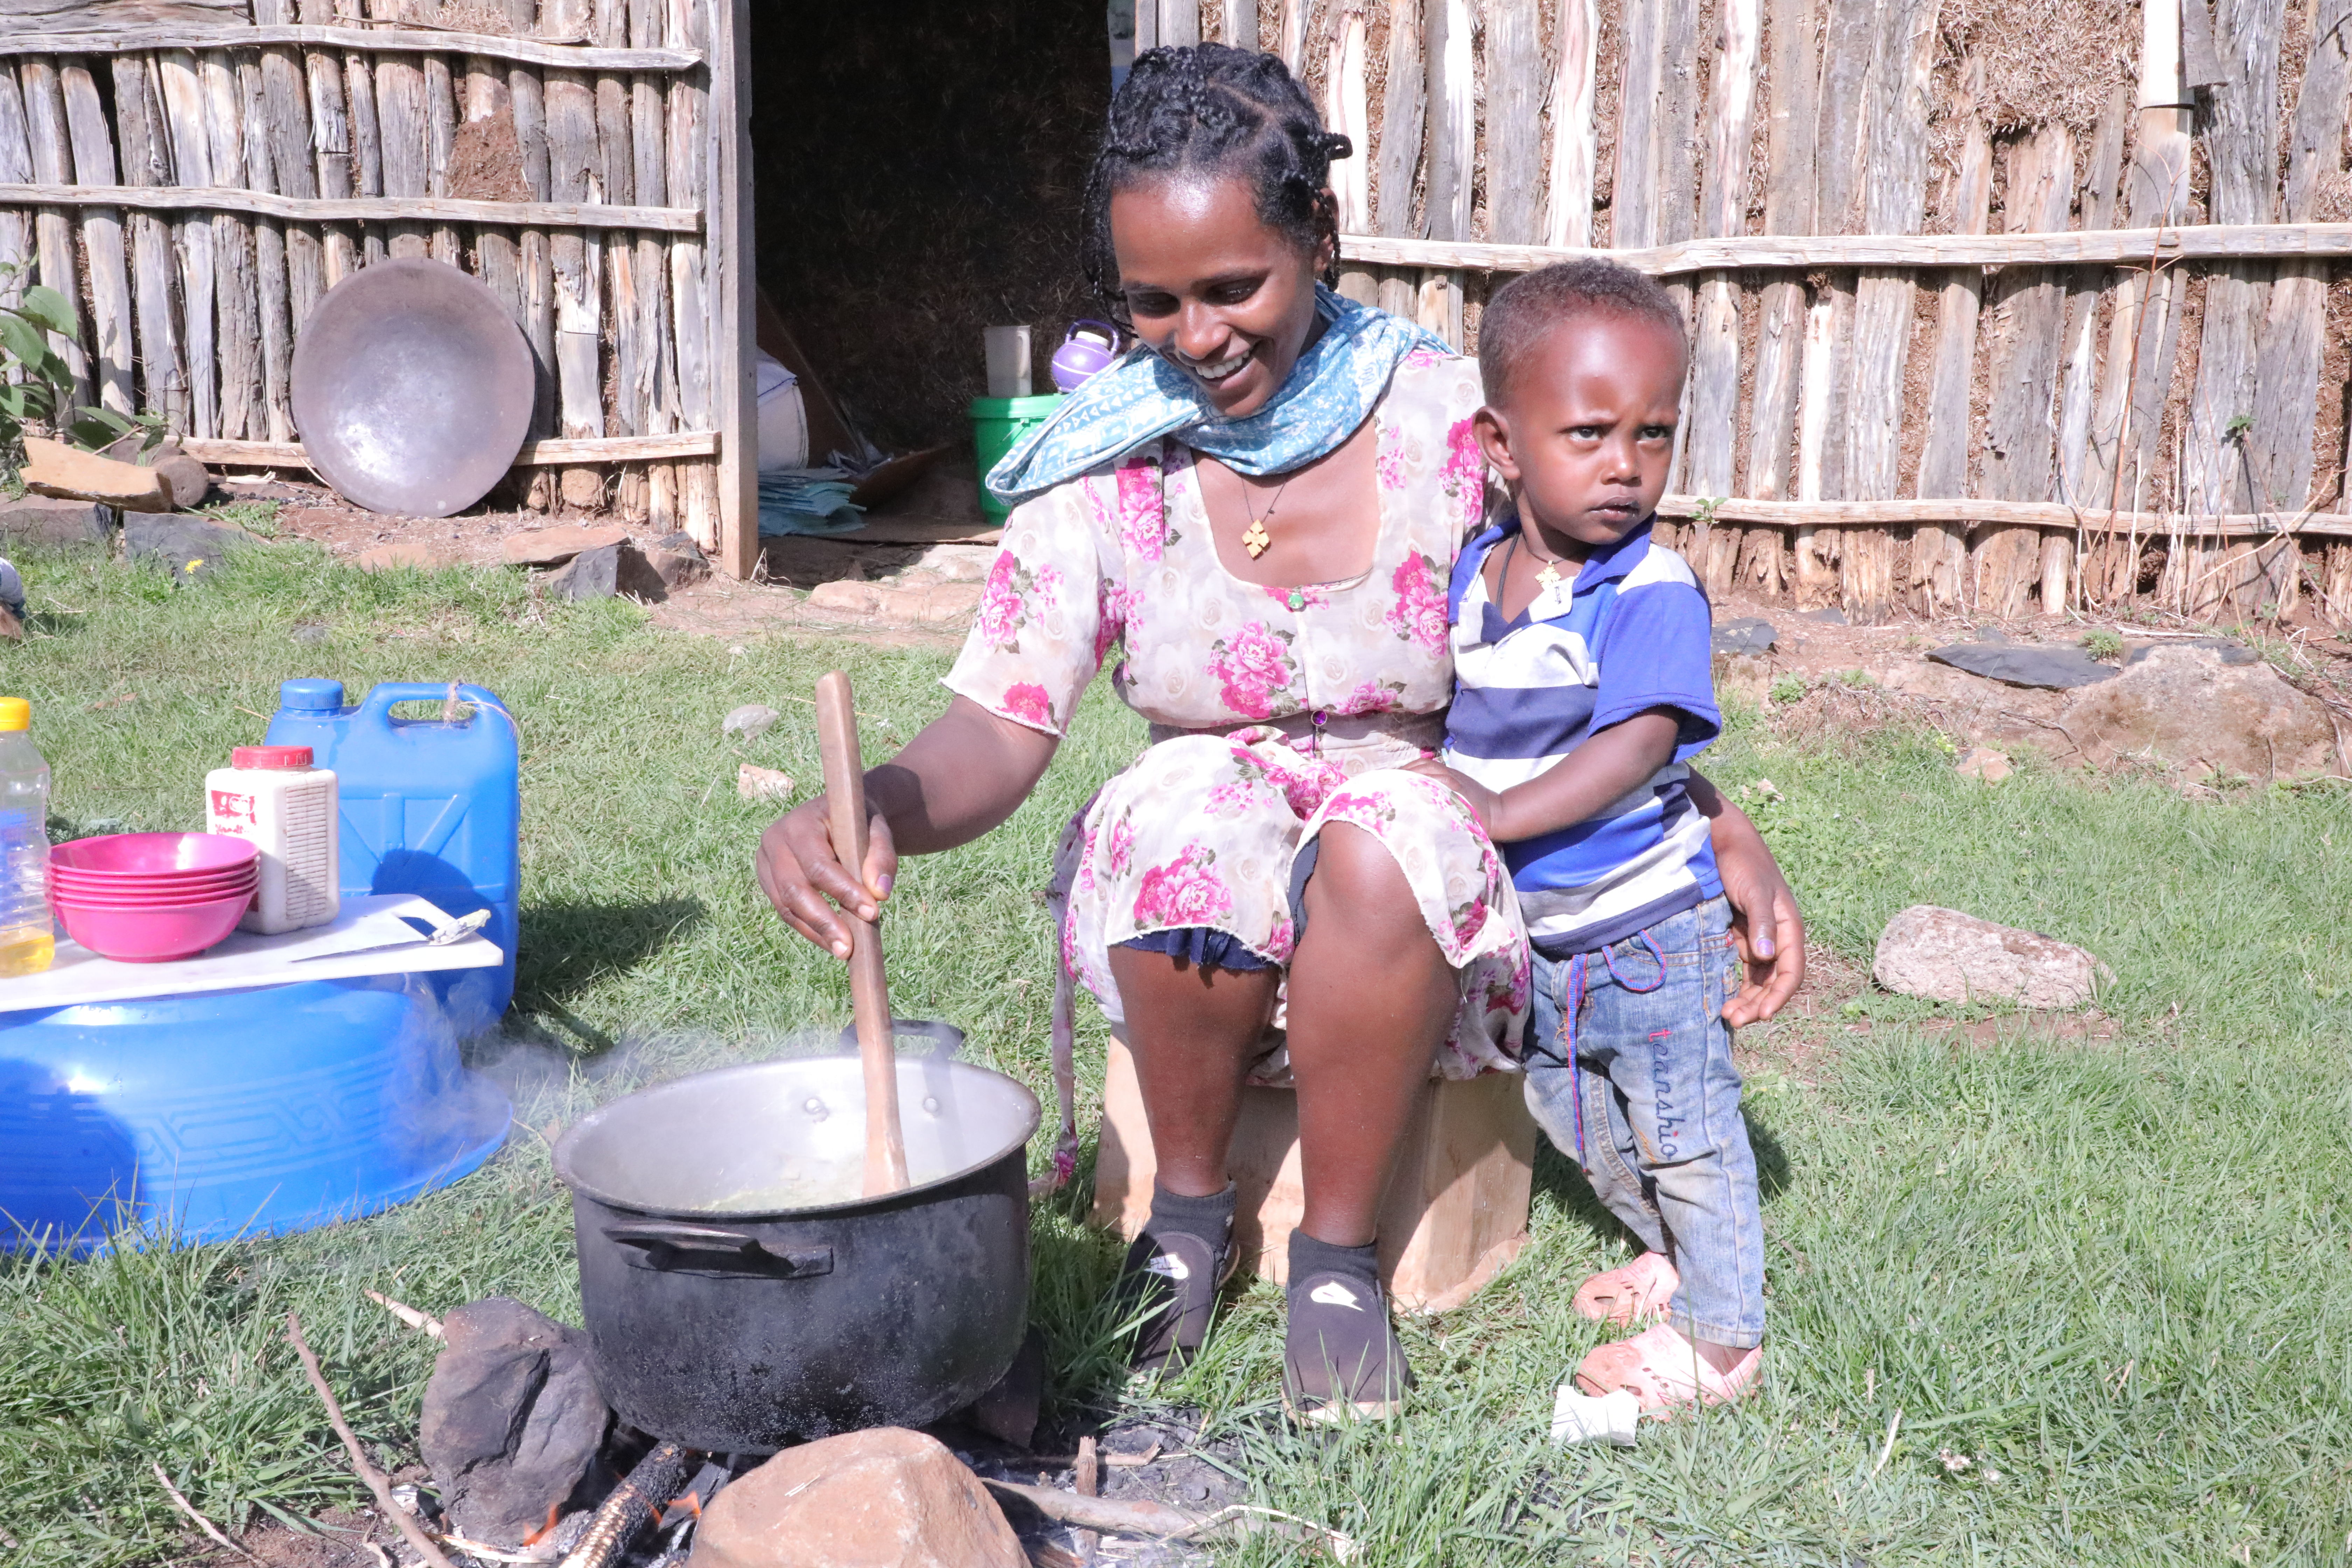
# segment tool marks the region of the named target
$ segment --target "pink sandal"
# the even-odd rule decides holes
[[[1579,1389],[1598,1398],[1622,1387],[1635,1394],[1644,1413],[1664,1414],[1696,1405],[1726,1404],[1752,1393],[1760,1380],[1761,1346],[1747,1350],[1728,1373],[1718,1373],[1700,1357],[1692,1342],[1669,1324],[1658,1322],[1628,1339],[1597,1348],[1587,1355],[1573,1376]]]
[[[1663,1252],[1644,1252],[1629,1264],[1589,1278],[1580,1286],[1572,1300],[1572,1309],[1583,1318],[1625,1327],[1663,1317],[1680,1283],[1677,1270]]]

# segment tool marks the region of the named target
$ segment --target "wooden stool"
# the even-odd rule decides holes
[[[1419,1096],[1378,1221],[1382,1279],[1393,1304],[1407,1312],[1433,1313],[1462,1305],[1514,1259],[1526,1243],[1536,1127],[1525,1106],[1521,1075],[1497,1072],[1469,1080],[1430,1080]],[[1239,1195],[1234,1237],[1242,1268],[1278,1283],[1286,1278],[1288,1237],[1301,1216],[1303,1203],[1295,1093],[1291,1089],[1246,1086],[1230,1162]],[[1138,1079],[1122,1030],[1115,1029],[1108,1048],[1092,1219],[1132,1238],[1148,1217],[1156,1167]]]

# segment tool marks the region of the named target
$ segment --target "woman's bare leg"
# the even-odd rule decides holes
[[[1301,1227],[1317,1241],[1359,1247],[1374,1240],[1377,1215],[1405,1125],[1459,1002],[1455,974],[1427,929],[1412,889],[1391,856],[1372,834],[1335,822],[1320,831],[1318,859],[1306,888],[1307,926],[1288,974],[1287,1041],[1297,1093],[1305,1204]]]
[[[1114,946],[1109,954],[1112,975],[1118,990],[1152,1142],[1159,1186],[1174,1194],[1199,1197],[1220,1194],[1228,1183],[1227,1161],[1239,1109],[1244,1076],[1270,1019],[1281,973],[1277,970],[1235,971],[1194,966],[1160,953]]]

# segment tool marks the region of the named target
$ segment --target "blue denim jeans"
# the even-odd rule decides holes
[[[1668,1319],[1684,1335],[1741,1348],[1759,1344],[1763,1331],[1762,1245],[1756,1163],[1739,1110],[1741,1081],[1730,1058],[1731,1033],[1719,1013],[1738,985],[1728,901],[1718,896],[1611,946],[1566,960],[1535,959],[1534,1007],[1525,1060],[1527,1104],[1556,1146],[1578,1158],[1597,1196],[1649,1249],[1667,1253],[1681,1277]]]

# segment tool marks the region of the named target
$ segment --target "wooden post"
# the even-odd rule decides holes
[[[73,373],[75,402],[88,405],[95,396],[87,344],[82,331],[82,291],[79,282],[74,221],[63,208],[40,208],[35,214],[36,244],[38,258],[38,281],[66,299],[77,320],[73,335],[52,334],[50,341]],[[53,184],[69,184],[74,179],[65,106],[54,61],[27,57],[17,67],[31,163],[37,181]]]
[[[2014,266],[2003,268],[1997,284],[1982,493],[1998,500],[2042,500],[2050,497],[2054,475],[2053,404],[2066,300],[2048,267]],[[2051,231],[2065,227],[2075,182],[2074,138],[2063,123],[2052,122],[2010,148],[2006,227],[2014,232]],[[2041,578],[2041,532],[2033,528],[1988,527],[1976,548],[1982,611],[2004,620],[2025,613],[2029,595]]]
[[[272,442],[294,439],[289,388],[292,345],[292,237],[282,220],[263,217],[255,222],[256,275],[267,429]],[[236,121],[243,137],[247,189],[269,191],[278,189],[269,108],[258,54],[252,51],[240,51],[237,68],[239,102]]]
[[[1824,458],[1830,437],[1828,430],[1837,366],[1836,334],[1839,308],[1835,293],[1823,289],[1808,303],[1803,323],[1797,437],[1797,500],[1827,500]],[[1793,552],[1796,603],[1800,609],[1827,606],[1836,595],[1836,531],[1801,524],[1795,531]]]
[[[1707,274],[1699,288],[1685,453],[1685,489],[1699,496],[1728,499],[1734,492],[1739,372],[1739,289],[1730,273]],[[1719,9],[1721,34],[1713,76],[1705,185],[1701,195],[1701,232],[1714,238],[1745,232],[1752,108],[1762,19],[1761,0],[1723,0]],[[1728,593],[1736,574],[1740,532],[1735,525],[1718,529],[1703,522],[1695,527],[1692,558],[1711,595]]]
[[[2252,425],[2241,441],[2250,468],[2268,499],[2267,509],[2292,514],[2310,502],[2315,459],[2314,432],[2324,349],[2328,268],[2306,260],[2281,263],[2273,285],[2256,359],[2256,395]],[[2290,134],[2282,218],[2290,224],[2312,221],[2321,193],[2335,176],[2347,130],[2347,101],[2352,101],[2352,0],[2320,0],[2314,14],[2310,46]],[[2271,597],[2285,609],[2294,597],[2301,557],[2291,541],[2266,546],[2263,572]]]
[[[1659,179],[1657,122],[1664,44],[1659,36],[1661,4],[1638,4],[1625,6],[1621,17],[1620,98],[1611,200],[1611,244],[1620,249],[1656,244]]]
[[[458,121],[454,77],[448,55],[436,53],[423,57],[424,96],[427,141],[426,195],[446,197],[450,192],[450,172],[455,153],[455,132]],[[454,267],[462,267],[464,257],[458,230],[455,225],[441,220],[427,226],[428,255],[434,259]]]
[[[298,50],[276,46],[259,51],[260,128],[268,150],[272,189],[288,195],[315,197],[318,192],[306,74]],[[289,320],[288,350],[290,363],[291,343],[308,320],[325,287],[323,258],[318,234],[299,225],[283,228]],[[267,24],[291,24],[296,20],[291,0],[255,0],[255,20]]]
[[[2163,403],[2172,378],[2186,280],[2178,268],[2158,270],[2152,256],[2146,266],[2116,273],[2115,300],[2086,469],[2086,485],[2102,516],[2141,508],[2154,470]],[[2173,2],[2143,6],[2143,37],[2132,163],[2125,183],[2127,222],[2135,227],[2152,227],[2183,221],[2189,203],[2191,103],[2181,68],[2180,5]],[[2127,531],[2121,550],[2110,550],[2109,595],[2122,601],[2137,593],[2138,539]]]
[[[749,39],[749,0],[712,0],[710,132],[714,152],[710,226],[716,260],[714,375],[721,444],[718,468],[721,559],[730,574],[747,580],[760,561],[757,458],[750,434],[757,419],[752,343],[757,305],[752,179],[749,129],[751,102]]]
[[[633,436],[646,433],[649,387],[646,346],[639,331],[640,315],[636,274],[635,236],[628,231],[607,230],[603,237],[607,287],[611,302],[609,337],[613,351],[610,403],[614,435]],[[629,83],[617,73],[601,72],[594,85],[599,155],[598,189],[604,202],[635,205],[636,151],[631,126]],[[623,466],[615,475],[614,507],[625,522],[642,524],[650,513],[643,467]],[[596,0],[590,36],[593,44],[608,47],[626,47],[629,33],[627,0]]]
[[[346,106],[346,76],[342,58],[324,48],[305,48],[302,57],[307,85],[317,188],[321,196],[349,196],[356,194],[351,131]],[[357,266],[359,254],[355,234],[345,225],[324,226],[322,232],[322,281],[331,289]],[[310,25],[333,25],[337,20],[332,0],[298,0],[301,22]]]
[[[1597,160],[1596,58],[1599,23],[1595,0],[1560,0],[1556,26],[1555,62],[1550,103],[1551,153],[1543,230],[1546,245],[1584,247],[1591,243],[1593,191]]]
[[[559,431],[563,437],[602,437],[605,432],[602,362],[603,316],[602,305],[603,236],[595,231],[556,230],[550,237],[554,289]],[[551,199],[565,202],[599,201],[602,169],[593,90],[586,78],[577,71],[549,69],[543,78]],[[601,508],[604,500],[604,474],[600,468],[583,466],[564,468],[560,480],[563,502],[574,508]],[[572,0],[562,13],[565,33],[584,30],[588,16],[585,0]]]
[[[1940,287],[1937,343],[1929,384],[1927,429],[1915,492],[1922,500],[1956,499],[1969,494],[1969,447],[1972,416],[1973,378],[1984,268],[1972,267],[1948,269]],[[1951,105],[1951,116],[1965,127],[1963,146],[1950,203],[1951,222],[1956,234],[1986,233],[1992,181],[1991,147],[1982,111],[1985,69],[1981,58],[1964,62],[1961,82]],[[1924,522],[1915,529],[1909,577],[1916,608],[1932,616],[1963,609],[1967,556],[1964,528]]]
[[[1868,101],[1864,168],[1852,199],[1858,205],[1863,233],[1916,234],[1924,215],[1930,77],[1937,44],[1937,0],[1900,0],[1884,6]],[[1898,479],[1906,363],[1914,321],[1916,284],[1908,269],[1863,268],[1856,281],[1851,370],[1847,395],[1845,499],[1874,500],[1895,499]],[[1864,620],[1882,620],[1896,601],[1895,530],[1874,527],[1848,530],[1840,540],[1842,594],[1848,612]]]
[[[1330,18],[1327,55],[1325,118],[1328,130],[1349,136],[1354,154],[1333,164],[1331,174],[1342,233],[1364,232],[1370,225],[1370,177],[1369,165],[1372,149],[1367,101],[1367,26],[1364,0],[1335,0]]]
[[[703,237],[681,236],[672,238],[669,255],[682,417],[688,428],[712,429],[720,409],[713,358],[714,279]],[[708,207],[711,79],[712,66],[672,79],[668,97],[669,119],[667,142],[669,198],[675,205]],[[695,461],[680,468],[679,501],[682,524],[699,544],[731,570],[731,559],[721,552],[719,475],[715,464]],[[673,47],[708,49],[712,34],[705,6],[723,0],[671,0],[667,43]],[[705,236],[717,234],[707,219]]]
[[[668,258],[662,236],[641,233],[635,237],[635,284],[640,355],[641,396],[646,434],[667,434],[678,429],[674,353],[668,309]],[[632,79],[630,119],[635,186],[639,203],[666,204],[667,184],[665,137],[667,112],[660,79],[643,72]],[[646,516],[649,526],[659,534],[677,527],[676,468],[667,463],[651,465],[646,470]],[[662,22],[659,0],[630,0],[629,41],[632,47],[651,47],[660,41]]]
[[[1382,126],[1377,153],[1377,172],[1372,194],[1379,233],[1402,237],[1413,234],[1412,195],[1422,154],[1428,86],[1423,58],[1423,16],[1421,0],[1391,0]],[[1384,289],[1382,306],[1394,311]]]
[[[1486,7],[1486,180],[1488,238],[1499,243],[1535,243],[1539,239],[1538,211],[1542,189],[1542,140],[1536,134],[1542,105],[1541,15],[1538,0],[1489,0]]]
[[[2244,420],[2255,413],[2255,348],[2268,304],[2269,264],[2231,261],[2215,268],[2207,281],[2197,373],[2180,436],[2185,510],[2194,513],[2269,510],[2280,505],[2268,492],[2270,476],[2254,472]],[[2277,74],[2284,25],[2284,0],[2221,0],[2213,16],[2213,40],[2225,79],[2210,88],[2200,137],[2210,172],[2210,222],[2266,224],[2275,217],[2277,193]],[[2215,614],[2226,607],[2244,616],[2259,608],[2268,584],[2252,560],[2252,544],[2219,544],[2194,552],[2195,567],[2182,584],[2181,610],[2195,616]]]
[[[262,438],[270,429],[258,296],[256,225],[235,214],[220,214],[213,218],[220,436],[228,438]],[[247,174],[238,68],[226,51],[214,50],[198,57],[197,67],[203,91],[204,125],[214,178],[224,184],[244,184]]]
[[[214,219],[207,215],[189,215],[172,225],[173,242],[179,260],[180,301],[189,399],[188,433],[200,437],[221,437],[215,305],[217,288]],[[192,51],[166,50],[157,56],[156,68],[175,180],[184,186],[208,186],[215,184],[201,70]]]
[[[189,435],[190,403],[176,287],[178,268],[170,223],[157,214],[135,211],[128,215],[131,251],[131,272],[145,410],[162,415],[168,429]],[[178,184],[172,159],[160,89],[151,56],[117,54],[110,60],[123,184],[148,188]]]
[[[1771,46],[1769,71],[1765,233],[1803,234],[1812,232],[1814,136],[1817,128],[1819,62],[1814,47],[1817,0],[1769,0],[1767,12]],[[1800,277],[1776,274],[1760,293],[1747,493],[1764,500],[1792,500],[1791,446],[1807,313],[1807,288]],[[1777,528],[1748,528],[1742,547],[1740,579],[1769,594],[1781,591],[1781,533]]]
[[[1259,7],[1257,0],[1222,0],[1220,39],[1231,47],[1252,52],[1259,50]]]
[[[559,402],[552,258],[549,234],[544,229],[524,228],[518,236],[518,260],[528,341],[531,343],[537,374],[531,426],[532,438],[551,438],[557,431]],[[514,118],[524,182],[534,200],[548,201],[551,185],[543,80],[537,69],[515,64],[508,71],[509,100]],[[551,510],[557,499],[557,479],[551,469],[534,469],[527,491],[528,505],[538,510]]]
[[[371,58],[360,50],[345,50],[342,58],[347,128],[351,150],[351,178],[355,193],[381,197],[384,193],[381,131],[376,110],[375,79]],[[386,232],[382,225],[366,225],[360,229],[357,238],[359,265],[374,265],[388,256]],[[338,25],[352,26],[363,25],[363,0],[333,0],[333,13]],[[519,20],[518,32],[528,32],[535,18],[535,4],[523,0],[531,11]],[[517,21],[509,6],[509,23]]]
[[[1306,26],[1311,0],[1274,0],[1277,6],[1277,53],[1293,76],[1303,81],[1306,77]]]
[[[1426,180],[1426,227],[1432,238],[1471,239],[1475,151],[1476,111],[1472,16],[1467,0],[1428,0],[1429,150]],[[1431,272],[1423,278],[1422,319],[1458,351],[1463,349],[1463,284],[1458,272]]]
[[[21,95],[13,66],[0,61],[0,183],[29,184],[34,182],[32,156]],[[0,284],[0,303],[13,304],[34,279],[30,270],[36,252],[31,218],[15,212],[0,212],[0,260],[20,269],[8,280]]]
[[[81,230],[96,333],[96,378],[101,405],[125,414],[136,411],[131,290],[125,258],[121,210],[110,207],[83,208]],[[63,95],[75,181],[86,184],[119,184],[113,145],[100,94],[86,60],[68,57],[58,63],[58,82]]]
[[[2066,300],[2057,434],[2057,499],[2079,507],[2086,504],[2085,483],[2094,407],[2099,275],[2077,268],[2063,273]],[[2118,193],[2124,131],[2128,111],[2128,89],[2118,83],[2100,117],[2081,189],[2081,228],[2088,230],[2112,227]],[[2080,566],[2081,542],[2074,534],[2045,530],[2042,542],[2042,599],[2046,611],[2061,608],[2085,597],[2087,584]]]

